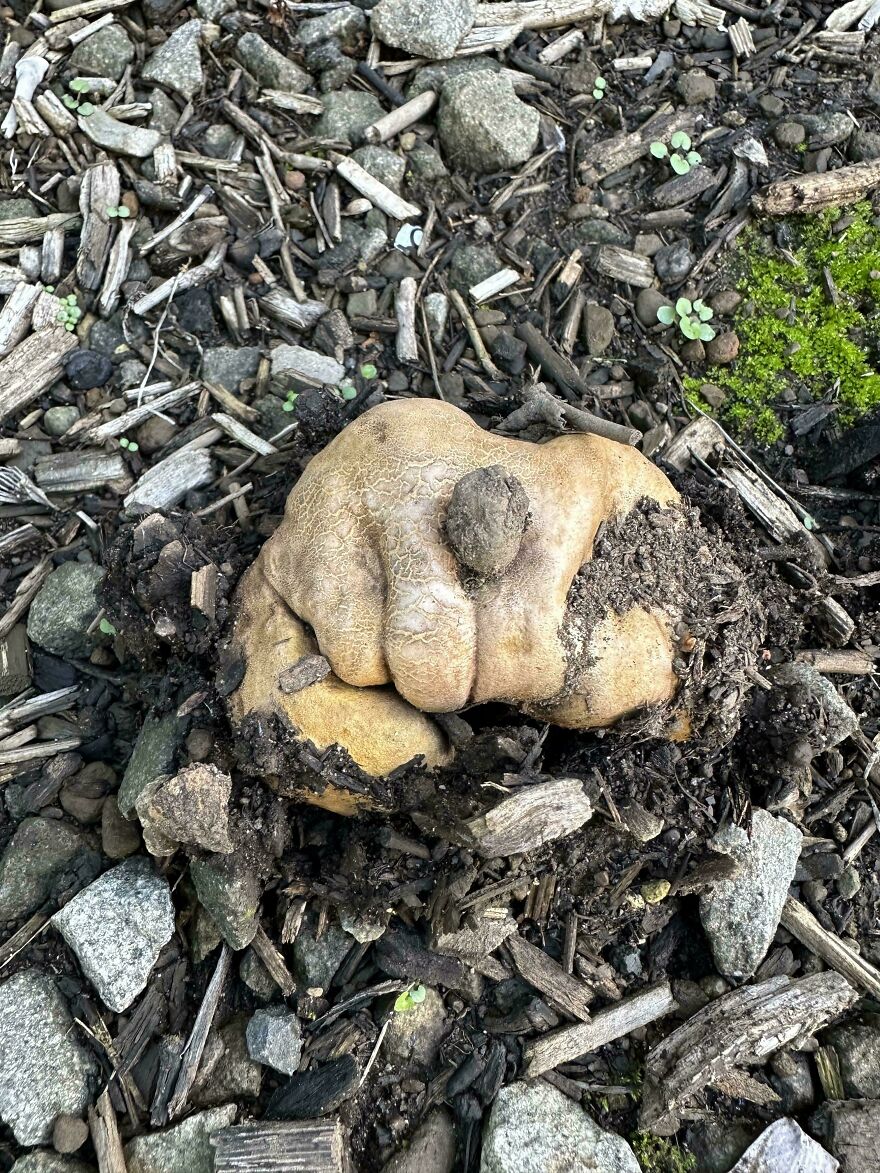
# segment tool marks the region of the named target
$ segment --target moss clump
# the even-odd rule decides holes
[[[831,394],[842,404],[840,418],[847,424],[880,404],[880,377],[876,362],[880,325],[876,305],[880,292],[880,232],[874,224],[870,203],[861,203],[842,218],[837,210],[787,221],[790,247],[776,250],[757,230],[749,231],[737,254],[738,287],[744,298],[734,326],[740,338],[740,357],[731,368],[711,368],[703,380],[690,379],[686,385],[689,392],[697,392],[702,382],[717,383],[729,393],[723,414],[734,428],[768,444],[782,437],[783,427],[772,405],[787,387],[806,387],[815,399]],[[836,305],[828,289],[836,290]]]
[[[646,1132],[637,1132],[631,1139],[632,1148],[641,1167],[647,1173],[692,1173],[696,1168],[696,1157],[692,1154],[684,1152],[674,1141],[659,1137]]]

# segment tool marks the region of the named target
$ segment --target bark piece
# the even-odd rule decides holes
[[[339,1120],[306,1120],[304,1121],[254,1122],[222,1130],[212,1136],[211,1141],[216,1150],[214,1165],[215,1173],[303,1173],[306,1169],[313,1173],[349,1173],[352,1167],[344,1128]]]
[[[653,283],[656,276],[653,263],[649,258],[614,245],[604,245],[599,250],[596,261],[596,268],[603,274],[615,280],[640,288],[649,288]]]
[[[880,184],[880,160],[870,160],[845,166],[830,172],[803,175],[791,180],[780,181],[773,184],[762,195],[754,197],[754,203],[761,214],[781,216],[796,213],[812,213],[832,207],[843,207],[858,201]]]
[[[32,402],[62,376],[65,356],[78,345],[75,335],[58,326],[33,333],[18,344],[13,351],[0,361],[0,423],[5,422],[6,418]]]
[[[118,170],[113,163],[104,161],[87,168],[82,179],[79,205],[83,220],[76,267],[78,281],[82,288],[93,291],[99,288],[108,257],[109,245],[114,225],[107,214],[107,208],[118,206],[120,201],[120,179]]]
[[[592,807],[579,779],[559,779],[553,781],[525,786],[482,815],[469,819],[463,826],[466,840],[485,858],[492,858],[525,852],[575,831],[592,817]]]
[[[789,896],[783,908],[781,923],[794,936],[841,975],[876,998],[880,998],[880,972],[868,961],[846,947],[840,939],[823,928],[819,922],[807,908]]]
[[[524,979],[547,996],[554,1005],[559,1007],[570,1016],[585,1022],[590,1020],[589,1004],[593,999],[593,990],[579,979],[568,973],[546,953],[514,933],[506,940],[506,946],[512,957],[517,970]]]

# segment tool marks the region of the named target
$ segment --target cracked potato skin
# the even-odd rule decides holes
[[[240,597],[242,613],[234,634],[249,665],[243,684],[233,699],[233,716],[253,711],[280,711],[319,748],[337,739],[369,773],[396,753],[358,753],[357,739],[316,736],[316,721],[303,719],[324,688],[347,686],[335,705],[365,703],[378,687],[387,699],[388,736],[397,722],[431,731],[423,750],[430,765],[444,759],[435,725],[423,714],[458,710],[470,703],[502,700],[582,729],[608,723],[642,705],[669,700],[675,690],[669,617],[636,608],[623,617],[607,616],[592,657],[589,643],[576,676],[561,634],[569,589],[580,566],[589,559],[598,528],[604,520],[627,513],[643,496],[672,507],[680,498],[662,472],[634,449],[591,435],[563,435],[541,445],[485,433],[461,410],[442,402],[410,399],[381,404],[352,423],[312,460],[288,497],[283,521],[243,580]],[[496,464],[519,479],[529,499],[529,522],[513,563],[497,578],[468,581],[445,535],[446,514],[454,487],[463,475]],[[281,696],[270,673],[317,648],[329,660],[334,676],[294,697]],[[285,610],[284,627],[302,631],[302,620],[315,634],[281,636],[272,611]],[[381,744],[385,734],[373,724],[370,739]],[[278,637],[292,640],[285,653],[277,652]]]

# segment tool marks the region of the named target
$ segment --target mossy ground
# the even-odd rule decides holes
[[[696,1156],[682,1150],[674,1140],[665,1139],[646,1132],[638,1132],[631,1139],[632,1148],[644,1173],[693,1173],[696,1169]]]
[[[685,386],[702,408],[708,410],[698,393],[701,383],[715,383],[728,393],[722,416],[733,429],[764,443],[773,443],[784,435],[784,425],[776,407],[783,391],[806,389],[814,399],[829,397],[840,403],[840,421],[850,423],[880,404],[880,319],[876,310],[880,291],[880,234],[871,205],[865,201],[843,213],[831,210],[818,215],[791,218],[776,233],[787,241],[781,248],[758,227],[746,231],[732,260],[738,289],[744,297],[733,325],[740,338],[740,357],[732,366],[707,369],[702,379],[688,379]]]

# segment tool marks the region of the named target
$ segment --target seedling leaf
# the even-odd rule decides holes
[[[672,306],[660,306],[657,311],[657,315],[658,321],[667,326],[672,325],[675,320],[675,312]]]
[[[78,77],[71,80],[69,84],[69,88],[76,93],[85,93],[89,91],[90,83],[87,79]]]
[[[78,112],[81,115],[87,117],[94,113],[95,107],[92,103],[84,102],[79,105]]]
[[[679,175],[687,174],[691,168],[690,163],[682,156],[678,154],[674,154],[670,156],[670,164],[674,172]]]
[[[78,103],[77,99],[67,93],[62,99],[64,105],[70,109],[78,109]]]
[[[658,159],[665,158],[668,154],[668,148],[662,142],[656,141],[651,143],[649,149],[652,156]]]
[[[702,157],[698,151],[690,151],[686,156],[688,163],[695,166],[702,162]]]
[[[368,380],[376,379],[378,372],[376,366],[371,363],[366,363],[361,366],[360,371],[362,377]]]
[[[711,320],[713,316],[713,310],[708,306],[700,304],[695,304],[695,308],[701,321],[703,322],[707,322]]]
[[[599,75],[594,82],[594,88],[601,90],[605,90],[607,83],[605,78]]]
[[[678,315],[682,317],[689,315],[693,312],[694,307],[689,299],[685,297],[681,297],[676,301],[675,310]]]
[[[671,146],[675,149],[681,149],[688,151],[691,146],[691,140],[688,134],[684,131],[679,130],[673,133],[670,139]]]
[[[700,335],[701,328],[700,324],[691,318],[681,318],[680,326],[681,330],[685,337],[692,340],[697,339]]]
[[[699,325],[699,336],[702,341],[707,342],[715,338],[716,334],[713,328],[704,322]]]
[[[422,985],[417,985],[409,991],[409,996],[412,1003],[419,1004],[424,1001],[427,993],[426,988]]]
[[[403,991],[396,999],[394,1005],[394,1011],[398,1013],[405,1013],[412,1009],[412,1002],[409,991]]]
[[[117,636],[117,630],[113,624],[106,618],[101,618],[99,625],[99,629],[101,633],[110,636]]]

